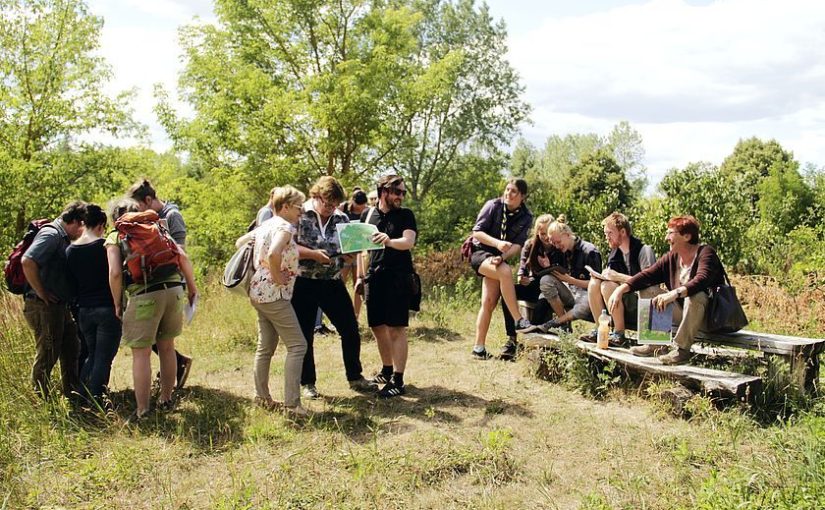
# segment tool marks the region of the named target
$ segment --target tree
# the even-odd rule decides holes
[[[607,146],[611,152],[614,160],[623,171],[632,188],[633,192],[637,197],[641,196],[647,184],[646,166],[644,165],[645,151],[641,135],[626,121],[622,121],[611,130],[607,138]]]
[[[757,187],[759,198],[757,204],[761,220],[775,226],[781,235],[785,235],[799,225],[806,224],[808,210],[814,203],[814,194],[798,171],[796,162],[785,164],[777,162],[769,170],[768,175],[761,180]]]
[[[719,169],[721,174],[724,178],[731,179],[741,176],[745,191],[749,198],[751,210],[755,215],[758,211],[757,204],[759,198],[758,186],[761,180],[768,176],[772,167],[777,164],[785,166],[794,164],[792,153],[784,150],[776,140],[765,142],[755,137],[738,141],[733,151],[723,162]]]
[[[96,55],[102,20],[90,14],[82,0],[0,0],[0,83],[0,143],[7,163],[2,169],[4,184],[2,209],[14,218],[3,222],[4,236],[12,224],[11,235],[17,238],[32,215],[45,213],[31,206],[43,192],[59,195],[61,200],[72,190],[77,176],[53,166],[82,144],[81,138],[104,130],[115,136],[139,133],[139,127],[131,121],[128,105],[129,92],[112,99],[104,94],[103,87],[111,73],[102,58]]]
[[[421,200],[440,181],[449,179],[456,160],[480,142],[490,150],[510,137],[527,112],[516,76],[504,59],[504,28],[493,24],[485,7],[476,10],[472,0],[345,0],[247,0],[218,0],[215,8],[221,26],[191,26],[181,31],[187,62],[181,81],[183,96],[196,111],[192,120],[179,119],[160,90],[158,113],[178,148],[190,151],[201,172],[214,168],[242,168],[252,182],[306,184],[322,174],[334,175],[350,183],[392,168],[407,178],[412,199]]]

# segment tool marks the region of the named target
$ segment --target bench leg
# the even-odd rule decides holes
[[[817,384],[819,376],[819,361],[818,352],[807,352],[803,351],[798,353],[791,358],[791,377],[794,384],[806,393],[814,395],[817,391]]]

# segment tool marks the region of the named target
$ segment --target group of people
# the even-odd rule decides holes
[[[397,175],[386,175],[378,181],[376,189],[377,203],[369,207],[367,193],[356,188],[347,202],[343,186],[332,176],[323,176],[309,189],[309,198],[290,185],[272,189],[269,202],[259,213],[256,228],[237,240],[238,247],[253,241],[253,274],[250,286],[250,300],[258,315],[259,340],[255,357],[255,380],[256,402],[269,409],[277,406],[270,393],[268,381],[271,360],[279,339],[283,339],[287,352],[284,374],[284,406],[294,414],[306,414],[300,398],[319,399],[314,352],[315,327],[319,311],[327,316],[340,337],[345,375],[351,389],[360,392],[375,392],[383,399],[405,394],[404,372],[407,360],[407,327],[409,322],[410,280],[413,270],[411,250],[415,244],[417,229],[414,213],[402,206],[406,191],[404,180]],[[342,254],[337,225],[357,221],[377,226],[372,241],[384,249],[371,251],[367,261],[359,254]],[[367,321],[377,341],[383,368],[369,380],[364,377],[360,358],[361,342],[357,319],[362,293],[367,307]],[[346,282],[350,274],[354,277],[355,303],[347,290]]]
[[[252,229],[235,244],[252,243],[254,273],[249,288],[249,299],[257,314],[258,342],[254,360],[255,402],[268,409],[279,407],[269,391],[270,365],[280,339],[286,347],[283,408],[296,415],[307,415],[300,398],[319,399],[313,342],[320,313],[326,314],[340,337],[345,376],[352,390],[389,398],[406,394],[404,376],[408,353],[407,330],[415,283],[411,251],[418,235],[414,212],[402,206],[407,192],[403,177],[386,174],[370,193],[356,187],[348,200],[342,184],[330,175],[319,178],[309,190],[309,197],[290,185],[273,188]],[[110,205],[108,217],[99,205],[77,201],[69,204],[57,219],[41,228],[21,259],[26,279],[24,314],[34,333],[37,350],[31,376],[36,391],[47,397],[51,370],[60,361],[63,392],[102,404],[119,344],[131,348],[136,420],[150,412],[151,374],[150,352],[154,350],[160,358],[158,409],[171,408],[174,390],[184,387],[193,359],[176,351],[174,341],[182,331],[184,306],[193,304],[197,293],[191,262],[185,253],[186,225],[176,204],[160,201],[149,180],[141,180]],[[691,216],[676,216],[668,222],[666,239],[671,251],[657,259],[652,248],[633,235],[629,219],[616,211],[603,220],[603,231],[610,250],[604,268],[598,248],[574,234],[563,215],[542,214],[535,220],[527,205],[528,187],[523,179],[509,179],[502,195],[485,203],[477,217],[470,241],[470,265],[483,281],[472,356],[477,359],[492,359],[485,346],[493,311],[501,297],[507,336],[500,358],[512,361],[518,352],[518,333],[570,331],[573,320],[594,319],[605,309],[611,318],[610,346],[628,346],[625,328],[636,322],[637,292],[647,294],[659,310],[674,302],[675,349],[650,345],[633,346],[631,351],[638,356],[658,356],[663,363],[687,362],[695,335],[703,327],[709,289],[722,283],[724,270],[714,248],[700,243],[699,222]],[[138,283],[123,266],[133,256],[123,234],[108,227],[126,214],[152,210],[163,233],[171,238],[177,261],[171,271],[158,271]],[[375,225],[372,242],[383,247],[364,254],[342,253],[336,226],[354,221]],[[382,366],[369,380],[363,374],[358,317],[363,299],[367,309],[367,321],[376,339]],[[519,310],[518,300],[536,302],[531,321]],[[508,260],[520,257],[515,283]],[[595,328],[580,338],[593,342],[598,337]],[[355,292],[352,298],[345,284],[351,277]]]
[[[517,333],[542,332],[572,332],[571,322],[580,319],[594,321],[604,310],[609,314],[613,327],[608,338],[609,346],[626,347],[631,343],[624,333],[627,325],[636,323],[639,294],[652,299],[652,305],[661,310],[674,303],[675,349],[660,345],[637,345],[630,348],[633,355],[657,357],[664,364],[678,364],[688,361],[696,334],[704,324],[710,289],[723,283],[724,268],[713,247],[700,243],[700,224],[692,215],[675,216],[668,221],[666,238],[671,250],[657,260],[653,249],[633,235],[630,222],[625,215],[615,212],[603,219],[603,233],[610,249],[604,269],[601,255],[595,245],[579,238],[567,224],[564,216],[540,215],[534,223],[532,238],[529,234],[533,216],[526,203],[528,188],[526,180],[515,178],[509,180],[501,197],[487,201],[477,216],[471,238],[470,265],[482,279],[481,306],[477,315],[475,341],[471,354],[476,359],[484,360],[492,358],[485,345],[493,311],[501,297],[507,340],[498,358],[505,360],[513,360],[518,351]],[[518,304],[519,300],[536,303],[532,313],[532,321],[523,316]],[[521,254],[515,282],[508,261]],[[580,337],[583,341],[596,342],[598,330],[594,329]]]
[[[173,203],[160,201],[150,181],[142,180],[133,185],[122,198],[114,200],[108,209],[111,225],[127,213],[152,211],[168,233],[177,263],[167,271],[159,271],[138,282],[122,269],[130,256],[127,245],[116,230],[107,230],[107,215],[99,205],[77,201],[71,202],[55,220],[41,227],[22,257],[22,266],[27,284],[24,293],[24,315],[34,333],[36,352],[32,370],[32,380],[35,390],[46,398],[49,394],[50,373],[59,360],[61,369],[63,394],[72,399],[78,398],[104,407],[112,363],[120,345],[131,348],[134,390],[136,399],[135,419],[143,416],[150,409],[151,377],[150,354],[154,350],[160,358],[160,393],[157,406],[171,407],[173,390],[184,386],[192,364],[192,358],[178,353],[173,342],[181,332],[183,304],[194,301],[197,291],[192,265],[185,252],[186,227],[179,210]]]

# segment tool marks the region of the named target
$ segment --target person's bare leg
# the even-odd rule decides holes
[[[605,307],[606,300],[603,299],[604,292],[602,291],[605,282],[596,278],[591,278],[588,284],[587,292],[589,305],[592,317],[598,318],[601,312]]]
[[[618,300],[611,316],[613,320],[614,331],[620,332],[624,331],[626,326],[625,321],[625,312],[622,300]],[[605,303],[616,289],[620,285],[613,282],[603,282],[601,292]],[[599,315],[593,314],[594,319],[598,320]],[[597,313],[601,314],[601,308]]]
[[[159,402],[166,402],[170,400],[176,381],[177,363],[174,345],[174,339],[157,340],[158,354],[160,361],[161,387],[161,391],[159,397]]]
[[[143,348],[132,348],[132,360],[133,382],[138,417],[144,414],[149,410],[149,406],[151,383],[151,364],[150,359],[151,347]]]
[[[408,356],[408,350],[407,327],[389,327],[388,329],[392,344],[392,363],[394,372],[404,373]]]
[[[497,304],[500,294],[500,289],[499,282],[490,278],[484,277],[482,280],[482,287],[481,306],[477,315],[476,326],[475,345],[480,346],[484,346],[486,342],[486,337],[488,332],[492,314]]]
[[[485,277],[497,281],[499,288],[499,293],[503,298],[506,305],[511,315],[517,323],[522,316],[518,306],[515,290],[515,286],[510,266],[503,262],[497,266],[493,265],[489,258],[482,263],[479,269],[479,273]]]
[[[389,328],[383,325],[371,328],[376,339],[380,358],[383,366],[390,366],[393,364],[392,353],[392,341],[390,335]]]

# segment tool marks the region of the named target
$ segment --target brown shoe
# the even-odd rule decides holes
[[[671,350],[668,354],[657,357],[661,363],[668,365],[673,365],[682,364],[688,361],[692,358],[693,353],[689,350],[680,348]]]
[[[644,345],[631,347],[630,351],[633,355],[643,357],[651,357],[656,356],[668,350],[668,345],[646,344]]]

